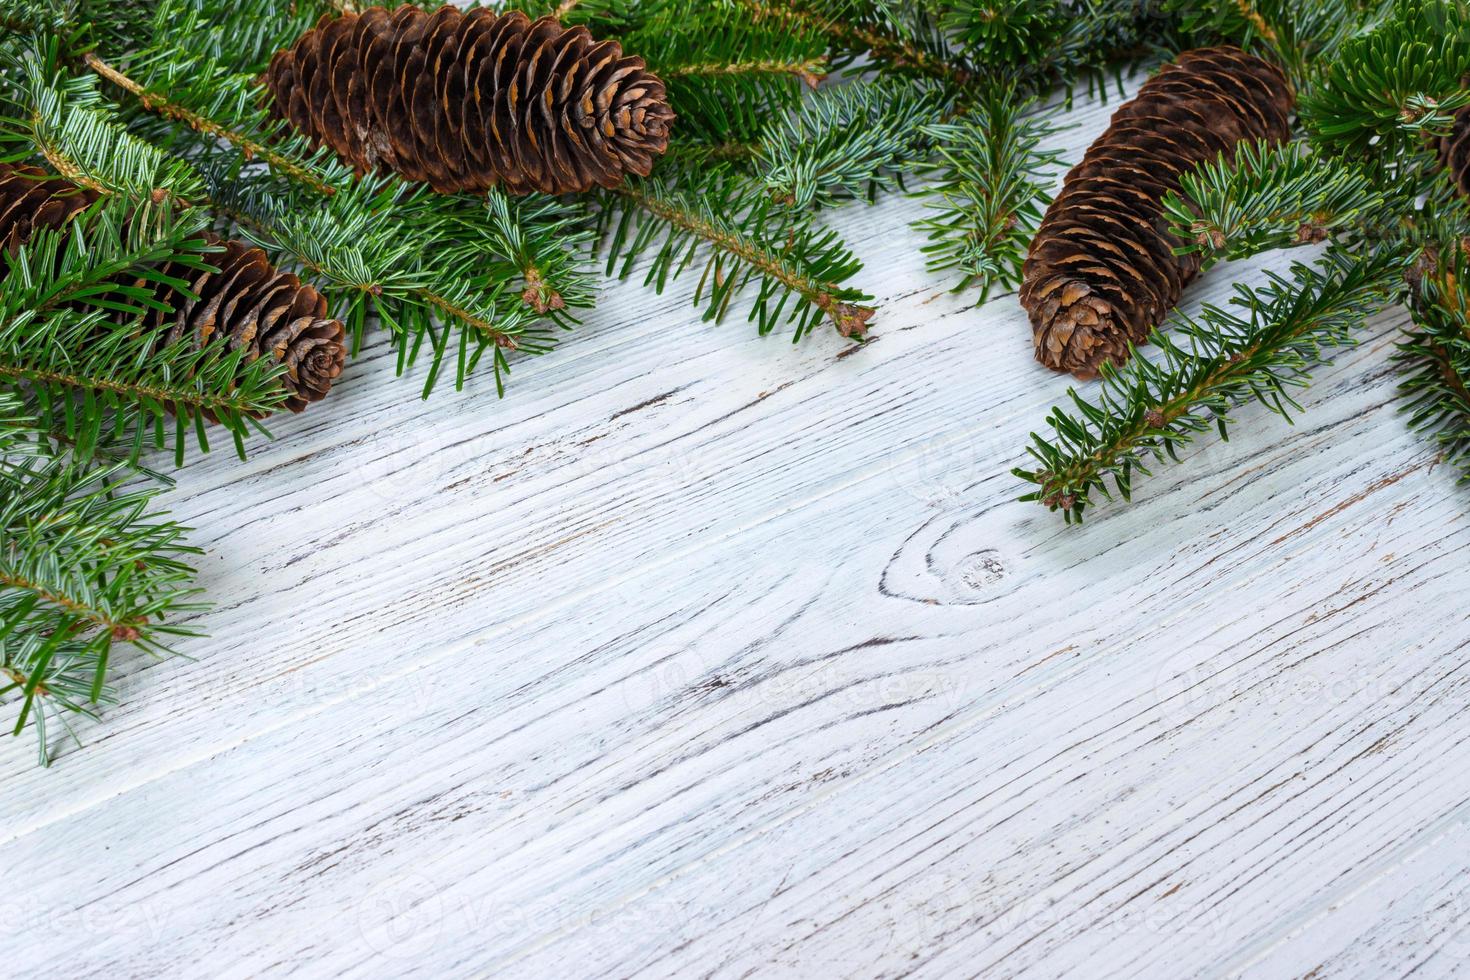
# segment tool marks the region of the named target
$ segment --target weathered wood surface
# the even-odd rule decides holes
[[[833,335],[794,346],[740,324],[698,325],[684,284],[660,298],[632,283],[607,288],[597,315],[552,355],[520,363],[503,403],[486,381],[421,402],[380,345],[358,361],[327,407],[287,421],[242,464],[222,453],[186,468],[170,502],[208,552],[202,581],[218,602],[188,660],[126,663],[121,705],[45,772],[24,739],[0,744],[8,975],[723,975],[1448,976],[1470,972],[1470,613],[1470,496],[1396,414],[1389,358],[1403,314],[1387,313],[1311,388],[1296,426],[1248,408],[1230,444],[1210,441],[1077,529],[1017,497],[1009,469],[1067,384],[1031,362],[1028,326],[1012,295],[973,310],[925,273],[908,223],[920,206],[897,198],[835,219],[867,262],[862,281],[881,303],[877,342],[854,352]],[[1105,125],[1106,107],[1085,104],[1062,140],[1073,156]],[[1189,297],[1217,301],[1259,265],[1217,269]]]

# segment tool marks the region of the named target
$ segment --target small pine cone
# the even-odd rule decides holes
[[[264,80],[274,100],[274,110],[319,146],[325,144],[362,174],[378,169],[430,184],[437,192],[482,192],[497,185],[512,193],[567,193],[618,185],[626,172],[646,176],[665,149],[672,118],[663,82],[647,72],[642,59],[624,55],[617,41],[595,41],[585,27],[564,28],[551,17],[532,22],[521,12],[498,14],[483,8],[465,12],[448,5],[431,12],[404,5],[390,12],[380,7],[319,22],[290,48],[275,54]]]
[[[328,317],[326,299],[311,285],[301,283],[297,275],[275,269],[262,249],[205,233],[203,237],[213,245],[223,245],[224,252],[206,255],[205,260],[220,269],[217,273],[182,267],[167,267],[167,274],[190,282],[190,289],[199,299],[173,294],[163,298],[173,312],[152,311],[144,322],[157,334],[159,349],[187,337],[196,350],[212,342],[228,343],[231,352],[244,347],[246,364],[268,354],[287,367],[281,379],[289,394],[283,407],[295,413],[326,396],[344,367],[346,356],[346,331],[341,321]]]
[[[1231,46],[1187,51],[1142,86],[1136,97],[1116,111],[1109,127],[1066,178],[1062,192],[1048,210],[1025,261],[1020,298],[1032,321],[1036,358],[1047,366],[1086,378],[1096,377],[1105,361],[1120,365],[1127,359],[1129,343],[1140,344],[1178,303],[1184,287],[1200,272],[1199,255],[1175,256],[1172,251],[1180,244],[1167,230],[1162,199],[1181,188],[1181,175],[1221,155],[1230,160],[1241,140],[1287,140],[1295,93],[1278,68]]]
[[[313,287],[271,266],[264,251],[206,233],[201,237],[225,251],[208,255],[206,261],[221,268],[218,273],[171,265],[164,270],[171,277],[189,282],[198,300],[180,294],[170,286],[154,283],[155,297],[173,309],[168,313],[152,309],[142,322],[158,336],[157,350],[187,335],[198,350],[212,341],[229,342],[231,351],[246,347],[246,362],[268,353],[288,367],[282,379],[288,393],[285,408],[297,413],[326,395],[345,364],[345,328],[340,321],[328,318],[326,301]],[[0,240],[12,254],[39,228],[56,229],[95,200],[98,195],[34,168],[0,165]]]
[[[1451,132],[1439,139],[1439,156],[1442,163],[1463,195],[1470,197],[1470,105],[1456,112]]]

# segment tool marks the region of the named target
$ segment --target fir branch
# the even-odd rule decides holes
[[[145,434],[152,428],[154,445],[162,445],[166,416],[173,416],[173,449],[180,464],[191,425],[201,448],[208,449],[203,423],[215,420],[231,434],[242,456],[244,438],[285,400],[285,391],[276,379],[286,368],[269,357],[246,363],[244,349],[229,350],[222,343],[195,350],[188,336],[159,350],[154,330],[138,330],[138,319],[165,309],[153,295],[160,283],[183,291],[189,286],[165,270],[206,269],[212,247],[197,236],[203,220],[196,214],[141,220],[129,201],[117,200],[74,219],[62,232],[41,231],[0,269],[6,288],[0,292],[0,377],[27,382],[37,394],[41,421],[72,436],[85,428],[90,445],[104,429],[133,440],[129,460],[136,461],[146,445]]]
[[[517,274],[524,286],[519,298],[540,316],[547,316],[565,328],[575,323],[574,311],[590,308],[594,301],[594,286],[584,262],[593,237],[584,215],[551,198],[539,194],[515,198],[495,189],[486,194],[484,211],[471,210],[461,219],[474,223],[466,235],[467,247],[479,251],[477,236],[483,236],[503,262],[503,274],[491,276],[509,279]]]
[[[767,128],[758,147],[755,164],[762,181],[773,198],[795,209],[824,208],[845,200],[866,197],[870,200],[880,191],[899,186],[904,173],[915,169],[927,156],[926,124],[937,123],[947,104],[940,91],[904,81],[852,82],[817,93],[794,115],[773,121]]]
[[[752,279],[759,282],[758,296],[751,312],[761,334],[769,334],[782,319],[796,324],[794,340],[800,340],[825,314],[844,337],[862,337],[875,310],[858,304],[868,296],[842,284],[861,267],[831,232],[814,232],[803,218],[792,216],[730,174],[717,172],[701,175],[699,190],[677,189],[660,180],[625,184],[612,193],[626,202],[615,225],[608,219],[608,272],[612,273],[621,259],[621,276],[628,275],[635,260],[655,244],[661,231],[665,233],[646,279],[661,291],[667,280],[680,274],[692,261],[699,243],[709,246],[711,254],[695,296],[698,303],[708,294],[705,320],[721,320],[735,294]]]
[[[214,11],[214,0],[167,0],[158,20],[173,33],[202,38],[197,53],[164,47],[130,56],[141,72],[138,83],[150,91],[167,91],[178,105],[243,139],[223,144],[197,127],[176,126],[174,116],[150,114],[134,119],[138,129],[206,175],[208,206],[239,221],[249,236],[278,259],[310,273],[359,343],[371,317],[393,332],[401,372],[429,353],[425,395],[437,384],[446,358],[455,354],[455,387],[461,387],[486,354],[491,352],[498,390],[503,392],[508,350],[537,354],[551,348],[552,327],[574,324],[573,310],[592,305],[583,266],[563,256],[587,235],[573,232],[563,217],[576,208],[517,208],[487,221],[483,201],[464,195],[438,195],[390,176],[356,177],[325,151],[307,152],[301,136],[285,136],[282,125],[269,117],[253,80],[219,60],[220,33],[234,23],[203,25],[200,17]],[[293,165],[283,168],[256,166],[240,145],[269,143]],[[550,262],[535,268],[525,262],[510,263],[496,250],[518,236],[521,247]],[[530,284],[514,286],[530,270],[538,279],[533,292],[546,303],[514,302],[512,288],[522,297]],[[328,197],[317,192],[322,185],[336,188]],[[504,222],[518,223],[513,236]]]
[[[1317,65],[1341,58],[1343,45],[1351,38],[1363,19],[1362,5],[1356,0],[1228,0],[1202,4],[1194,0],[1165,0],[1165,10],[1178,17],[1185,32],[1193,35],[1195,44],[1213,43],[1223,39],[1265,55],[1281,64],[1298,84],[1305,84],[1314,77]]]
[[[202,181],[188,166],[170,158],[156,147],[129,134],[107,110],[91,77],[67,78],[58,67],[60,52],[55,37],[14,52],[0,53],[0,89],[9,105],[0,121],[0,153],[6,160],[25,160],[38,152],[57,173],[76,184],[108,195],[120,195],[140,202],[155,197],[160,190],[180,201],[202,192]]]
[[[1049,416],[1051,439],[1034,434],[1029,452],[1039,465],[1035,470],[1016,469],[1014,474],[1038,488],[1021,499],[1039,501],[1071,520],[1080,520],[1097,492],[1110,499],[1114,492],[1130,500],[1135,474],[1150,475],[1149,461],[1178,460],[1178,449],[1212,426],[1226,439],[1233,409],[1254,400],[1289,420],[1291,410],[1301,410],[1287,390],[1308,385],[1313,367],[1329,358],[1331,349],[1352,345],[1356,328],[1383,304],[1396,288],[1404,267],[1401,259],[1388,253],[1361,259],[1330,251],[1315,267],[1294,263],[1288,278],[1271,274],[1267,285],[1258,289],[1238,284],[1233,302],[1244,316],[1208,305],[1198,320],[1176,313],[1175,328],[1187,341],[1182,345],[1160,330],[1149,338],[1161,351],[1155,362],[1136,352],[1122,368],[1105,367],[1101,389],[1093,402],[1069,390],[1075,413],[1058,406]]]
[[[0,36],[9,33],[15,35],[53,34],[61,31],[69,24],[75,21],[78,13],[76,0],[9,0],[6,10],[0,14]]]
[[[456,244],[453,233],[476,234],[482,241],[491,231],[445,215],[450,201],[429,200],[425,187],[406,191],[393,179],[364,179],[314,208],[296,198],[254,193],[264,188],[231,165],[204,170],[211,183],[210,200],[250,219],[246,236],[276,254],[282,254],[311,272],[355,337],[360,339],[371,314],[393,331],[400,356],[400,371],[415,363],[426,342],[431,356],[423,390],[426,397],[437,383],[446,356],[455,348],[444,328],[452,326],[460,331],[454,384],[461,389],[485,351],[523,350],[535,354],[548,349],[536,324],[537,317],[531,307],[509,303],[509,276],[487,258],[488,248]],[[504,357],[494,356],[497,390],[503,391]],[[537,231],[538,242],[555,233]]]
[[[108,420],[115,431],[135,430],[129,460],[135,464],[146,444],[145,429],[154,429],[153,445],[164,446],[164,415],[175,416],[173,450],[181,465],[190,422],[200,448],[208,449],[204,420],[218,421],[231,434],[242,457],[246,435],[283,402],[286,393],[275,379],[286,369],[268,360],[246,367],[241,353],[217,349],[196,351],[185,341],[157,351],[154,332],[137,330],[134,320],[161,306],[150,290],[161,282],[185,291],[188,284],[166,277],[165,267],[209,269],[206,253],[213,250],[198,237],[206,218],[180,197],[179,190],[196,195],[204,185],[192,169],[124,131],[102,108],[91,79],[66,79],[56,71],[56,45],[44,43],[6,64],[24,69],[20,90],[8,87],[15,113],[0,122],[0,143],[8,157],[23,159],[35,149],[66,178],[104,194],[105,206],[71,223],[62,233],[43,232],[0,269],[8,285],[0,299],[0,377],[25,381],[42,395],[39,412],[48,423],[73,427],[79,414],[93,430]]]
[[[645,21],[623,39],[627,51],[636,51],[666,84],[669,103],[678,115],[675,144],[691,140],[709,143],[750,142],[772,120],[798,108],[804,95],[826,72],[826,38],[819,33],[733,16],[729,8],[711,7],[707,0],[651,0],[644,11]]]
[[[972,110],[952,121],[929,126],[926,131],[935,143],[937,161],[930,172],[935,181],[921,193],[931,214],[915,222],[915,228],[925,234],[929,243],[922,248],[932,272],[958,272],[957,291],[978,283],[982,303],[998,288],[1013,288],[1019,283],[1026,254],[1049,199],[1049,187],[1062,164],[1059,153],[1041,148],[1044,141],[1056,131],[1050,115],[1012,89],[1002,88],[980,100]]]
[[[941,27],[966,53],[972,62],[993,67],[1006,66],[1011,67],[1028,66],[1050,60],[1067,24],[1082,13],[1060,0],[935,0],[931,4],[939,18]]]
[[[49,451],[49,430],[26,412],[19,394],[0,385],[0,696],[19,704],[14,734],[34,725],[42,764],[48,764],[51,745],[47,725],[70,714],[93,715],[95,706],[112,700],[106,685],[114,645],[127,642],[155,655],[169,654],[171,638],[195,635],[191,630],[168,623],[175,615],[197,609],[188,557],[200,553],[182,541],[187,530],[161,517],[153,508],[156,487],[128,488],[123,484],[134,471],[124,466],[84,466]]]
[[[1184,243],[1179,254],[1200,253],[1210,262],[1247,258],[1269,250],[1318,243],[1358,227],[1365,217],[1377,211],[1385,202],[1372,175],[1362,167],[1323,157],[1302,142],[1279,145],[1246,142],[1239,145],[1233,162],[1219,157],[1182,176],[1182,193],[1169,193],[1162,205],[1175,237]]]
[[[144,108],[183,123],[202,135],[226,141],[237,147],[249,158],[258,158],[287,177],[324,195],[332,195],[338,189],[319,178],[307,167],[265,144],[171,100],[166,93],[151,90],[104,62],[91,51],[83,57],[84,63],[98,75],[135,96]]]
[[[1431,249],[1425,253],[1428,267],[1411,296],[1413,325],[1397,352],[1395,362],[1405,376],[1400,388],[1411,427],[1433,438],[1442,447],[1444,459],[1461,470],[1461,481],[1470,482],[1470,289],[1470,268],[1463,249],[1454,247],[1443,250]]]
[[[322,13],[335,16],[374,5],[397,6],[396,0],[379,0],[352,5],[332,0],[152,0],[147,4],[137,4],[148,12],[148,26],[128,43],[113,44],[103,48],[104,53],[130,61],[135,53],[155,49],[163,45],[177,45],[186,38],[188,56],[230,64],[242,77],[255,80],[265,69],[276,52],[289,45],[318,22]],[[130,70],[130,63],[121,66],[125,73]]]
[[[1464,28],[1470,14],[1463,0],[1397,0],[1390,15],[1372,30],[1345,43],[1314,86],[1303,96],[1300,111],[1308,130],[1321,145],[1354,154],[1371,152],[1380,156],[1422,150],[1426,135],[1447,131],[1455,111],[1470,102],[1470,93],[1462,89],[1462,80],[1470,71],[1470,33]]]
[[[1153,0],[921,0],[937,19],[940,38],[956,49],[984,80],[1019,83],[1031,94],[1043,95],[1054,85],[1061,85],[1069,99],[1080,81],[1085,81],[1089,91],[1107,89],[1102,69],[1112,62],[1134,63],[1156,49],[1173,47]],[[970,86],[972,97],[985,96],[985,85]]]
[[[980,76],[970,65],[949,52],[938,32],[928,22],[900,27],[886,6],[870,3],[853,3],[848,0],[731,0],[757,23],[767,23],[824,34],[836,46],[852,55],[864,53],[894,69],[912,72],[942,82],[958,90],[971,89],[980,82]]]

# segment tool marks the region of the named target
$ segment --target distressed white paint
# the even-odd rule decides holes
[[[1012,296],[972,310],[925,273],[909,223],[920,205],[896,199],[835,218],[867,263],[861,282],[879,297],[878,341],[855,353],[830,335],[794,347],[739,324],[698,325],[684,283],[662,298],[631,283],[608,287],[596,316],[552,355],[520,364],[503,403],[485,381],[421,402],[381,345],[366,352],[327,405],[288,421],[242,465],[223,453],[187,467],[170,502],[208,552],[202,581],[218,603],[188,661],[124,663],[123,704],[43,772],[23,739],[0,743],[5,973],[15,975],[791,975],[1379,976],[1470,972],[1470,649],[1466,605],[1470,497],[1396,413],[1389,357],[1403,314],[1387,313],[1310,389],[1296,427],[1247,408],[1231,444],[1207,442],[1078,529],[1014,497],[1026,438],[1067,385],[1031,362],[1028,327]],[[1064,140],[1073,157],[1104,126],[1106,107],[1083,105]],[[1249,266],[1216,270],[1190,300],[1221,299]]]

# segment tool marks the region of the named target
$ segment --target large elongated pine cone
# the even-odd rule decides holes
[[[1459,110],[1454,117],[1454,122],[1449,133],[1439,139],[1439,156],[1442,163],[1463,195],[1470,197],[1470,105]]]
[[[289,49],[276,53],[265,77],[276,111],[318,145],[327,145],[361,174],[378,169],[430,184],[437,192],[480,192],[497,185],[512,193],[565,193],[618,185],[626,172],[646,176],[665,149],[672,119],[663,82],[646,71],[643,59],[624,55],[617,41],[595,41],[585,27],[564,28],[550,17],[531,22],[524,14],[441,7],[431,13],[406,5],[391,12],[379,7],[333,19],[325,17]]]
[[[1201,261],[1198,255],[1176,256],[1172,251],[1180,244],[1169,232],[1161,205],[1166,195],[1181,188],[1181,176],[1204,162],[1222,156],[1231,160],[1241,140],[1287,140],[1294,95],[1288,80],[1276,66],[1230,46],[1186,51],[1141,87],[1113,116],[1110,126],[1066,178],[1062,192],[1047,211],[1025,261],[1020,299],[1032,322],[1036,358],[1046,365],[1085,378],[1096,376],[1105,362],[1124,363],[1131,343],[1140,344],[1177,304],[1186,285],[1199,273]]]
[[[206,261],[219,267],[218,273],[171,265],[164,269],[172,277],[188,282],[197,300],[167,285],[154,283],[155,298],[169,306],[170,312],[151,310],[141,324],[156,336],[155,351],[188,336],[196,350],[211,344],[228,343],[230,351],[246,348],[246,362],[268,355],[287,365],[282,380],[288,394],[284,407],[296,413],[327,395],[346,362],[346,340],[344,324],[327,316],[327,303],[315,288],[272,266],[263,250],[205,233],[201,236],[212,244],[224,246],[222,252],[208,254]],[[0,244],[12,254],[41,229],[57,230],[96,199],[96,194],[34,168],[0,164]]]

